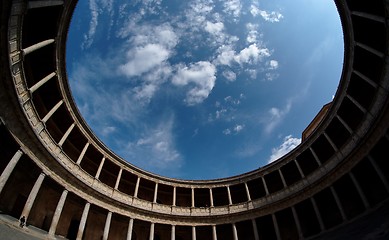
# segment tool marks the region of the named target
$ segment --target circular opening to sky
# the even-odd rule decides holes
[[[334,2],[325,0],[195,0],[191,1],[173,0],[81,0],[77,5],[69,31],[67,46],[67,68],[71,90],[79,110],[97,136],[113,151],[134,165],[157,174],[182,179],[211,179],[228,177],[259,168],[284,155],[300,143],[302,132],[324,105],[332,101],[339,81],[343,64],[343,36],[339,16]]]

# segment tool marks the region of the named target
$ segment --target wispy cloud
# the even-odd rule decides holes
[[[268,160],[268,163],[270,163],[280,158],[291,151],[301,143],[301,139],[292,137],[292,135],[289,135],[284,138],[282,143],[281,145],[277,147],[272,149],[272,153]]]
[[[159,171],[167,169],[180,169],[183,159],[181,155],[176,148],[174,133],[174,116],[171,115],[166,118],[161,120],[155,127],[144,129],[141,137],[134,141],[127,143],[125,147],[120,153],[130,159],[136,166],[145,167],[154,171]]]
[[[241,15],[242,5],[240,1],[241,0],[225,0],[224,3],[224,12],[232,16],[236,22],[237,20],[240,16]]]
[[[269,134],[270,133],[275,129],[275,127],[279,125],[287,114],[288,114],[292,106],[292,102],[290,99],[283,108],[279,108],[273,107],[267,112],[267,115],[263,121],[265,133]]]
[[[265,21],[272,22],[279,22],[283,17],[283,15],[279,12],[274,11],[268,12],[264,10],[262,10],[257,6],[253,4],[252,4],[250,8],[250,12],[254,17],[259,16],[261,16]]]

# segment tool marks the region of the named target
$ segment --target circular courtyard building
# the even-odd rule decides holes
[[[9,226],[15,232],[33,233],[36,239],[72,239],[193,240],[326,239],[389,239],[389,45],[389,2],[384,0],[335,0],[342,24],[344,36],[344,61],[342,74],[333,102],[329,105],[301,144],[291,152],[269,165],[247,173],[222,179],[189,181],[163,177],[137,168],[115,154],[102,143],[90,129],[80,114],[70,93],[65,64],[66,37],[76,0],[1,0],[0,5],[0,174],[0,224]],[[18,221],[24,215],[27,227],[21,228]],[[5,239],[5,231],[0,231],[0,238]]]

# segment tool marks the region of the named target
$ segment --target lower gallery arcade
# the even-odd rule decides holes
[[[225,179],[197,181],[188,181],[161,177],[134,167],[115,155],[100,142],[89,129],[76,109],[67,85],[64,56],[67,29],[76,1],[51,1],[5,0],[0,3],[0,38],[1,50],[0,72],[0,213],[12,217],[16,223],[25,215],[27,228],[33,227],[43,230],[42,239],[73,239],[200,240],[326,239],[333,233],[340,237],[347,233],[356,238],[364,236],[388,237],[389,195],[389,110],[388,13],[389,5],[386,1],[377,0],[367,3],[351,0],[336,0],[344,31],[345,45],[345,61],[337,95],[321,125],[296,149],[276,162],[257,170]],[[39,28],[44,21],[49,21],[46,29]],[[48,17],[42,21],[41,15]]]

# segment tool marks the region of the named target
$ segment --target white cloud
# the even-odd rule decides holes
[[[245,125],[236,125],[233,130],[234,130],[235,133],[238,133],[242,131],[245,127]]]
[[[234,72],[230,70],[226,70],[222,72],[222,75],[230,82],[232,82],[236,80],[236,73],[234,73]]]
[[[269,134],[270,133],[274,130],[275,127],[279,125],[284,118],[286,114],[288,114],[292,106],[292,102],[290,101],[288,101],[288,102],[284,108],[282,109],[281,109],[274,107],[269,110],[265,119],[263,122],[263,123],[265,126],[265,132]]]
[[[97,28],[99,24],[99,16],[105,12],[111,15],[111,17],[113,13],[112,8],[113,4],[113,0],[89,0],[89,9],[91,14],[91,18],[89,24],[89,28],[88,32],[84,35],[84,41],[81,45],[81,49],[86,49],[90,47],[94,40],[94,36],[96,32]]]
[[[271,22],[279,22],[283,17],[283,15],[281,13],[273,11],[272,12],[268,12],[260,9],[256,6],[255,5],[251,5],[250,9],[250,13],[255,17],[259,15],[266,21]]]
[[[242,6],[240,0],[225,0],[224,3],[224,12],[226,12],[228,14],[232,15],[235,19],[240,17]]]
[[[279,67],[278,61],[274,60],[270,60],[268,64],[269,64],[269,69],[274,70],[278,68],[278,65]]]
[[[292,137],[292,135],[288,135],[283,139],[283,143],[279,146],[275,148],[272,149],[272,153],[269,159],[268,158],[268,163],[270,163],[280,158],[291,151],[292,150],[301,143],[301,139]]]
[[[260,47],[255,43],[254,43],[243,49],[238,53],[234,52],[236,51],[232,49],[232,46],[223,46],[218,49],[219,54],[215,60],[215,64],[227,65],[230,66],[233,62],[237,63],[241,65],[246,64],[255,64],[261,61],[265,58],[271,56],[271,53],[269,49]]]
[[[258,24],[248,23],[247,22],[246,27],[248,31],[247,38],[246,36],[246,41],[249,43],[254,43],[258,42],[261,35],[258,31]]]
[[[149,169],[156,170],[174,168],[179,168],[183,160],[181,155],[175,147],[175,141],[173,133],[174,127],[174,117],[170,115],[170,117],[163,119],[153,128],[148,128],[143,131],[142,137],[135,141],[128,143],[125,149],[123,149],[123,154],[125,154],[133,161],[135,165],[142,167],[147,167]]]
[[[248,47],[242,50],[241,51],[238,55],[234,56],[234,60],[238,63],[240,64],[249,63],[257,63],[257,62],[262,60],[265,57],[269,57],[270,55],[270,51],[266,48],[259,48],[255,42],[254,44],[252,44]]]
[[[201,61],[188,65],[190,66],[180,65],[179,64],[177,72],[172,79],[172,83],[177,86],[181,86],[194,85],[187,93],[185,101],[188,105],[194,105],[203,102],[208,96],[211,92],[215,85],[216,77],[216,67],[212,63],[205,61]]]
[[[157,44],[149,44],[142,47],[138,47],[134,49],[130,49],[127,53],[128,61],[124,64],[119,66],[119,71],[128,77],[137,76],[149,71],[161,64],[169,58],[170,54],[169,50],[161,45]]]
[[[229,135],[233,134],[236,135],[240,133],[245,127],[245,125],[243,124],[236,124],[234,127],[230,128],[224,129],[222,133],[225,135]]]
[[[224,27],[224,24],[221,22],[211,23],[213,22],[207,21],[205,25],[205,30],[208,32],[212,34],[217,34],[223,31]]]

